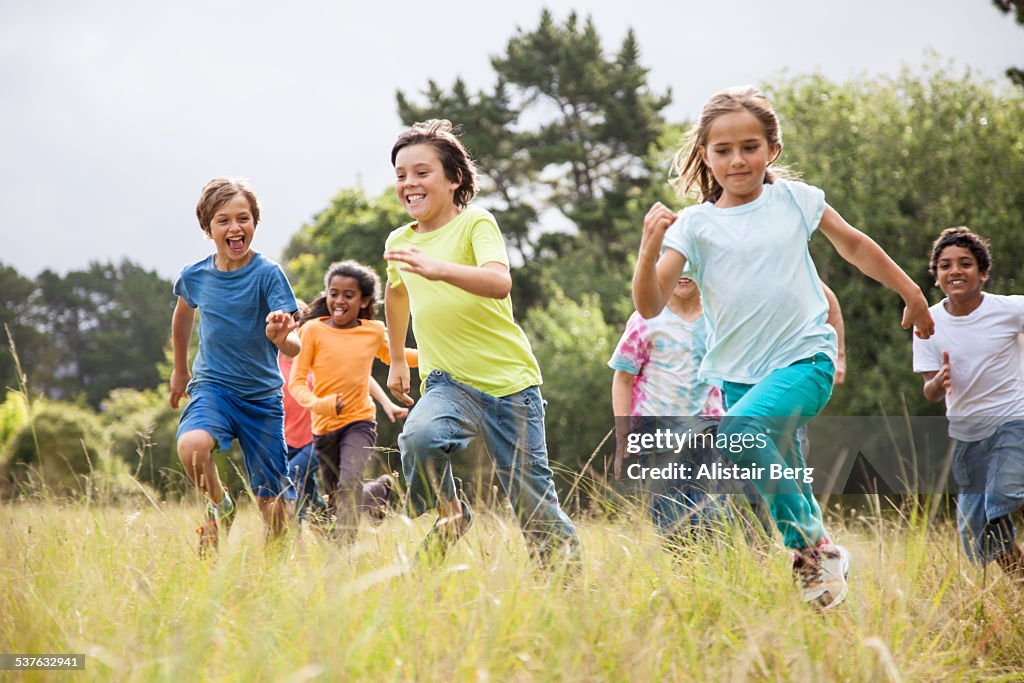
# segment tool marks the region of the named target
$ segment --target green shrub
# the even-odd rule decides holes
[[[171,409],[164,393],[156,390],[140,391],[129,389],[119,389],[112,392],[101,405],[101,417],[105,424],[111,452],[117,459],[126,463],[137,480],[155,488],[165,497],[176,497],[191,491],[193,487],[185,474],[177,453],[176,438],[180,410]],[[235,495],[245,489],[245,482],[239,471],[244,472],[244,461],[236,442],[226,454],[215,457],[223,484]]]
[[[525,324],[544,377],[543,394],[547,402],[546,427],[549,458],[575,472],[581,468],[614,424],[611,403],[611,384],[612,372],[607,366],[618,332],[605,322],[598,295],[584,295],[579,303],[559,293],[543,308],[530,311]],[[601,459],[599,455],[593,463],[600,468]]]
[[[85,489],[85,478],[93,471],[107,471],[111,469],[105,435],[98,417],[86,409],[69,403],[47,401],[34,403],[31,419],[16,430],[5,445],[0,460],[3,464],[3,478],[8,485],[43,484],[46,490],[58,495],[81,494]]]
[[[20,392],[9,391],[0,406],[0,453],[4,446],[11,437],[29,421],[29,408],[24,396]]]

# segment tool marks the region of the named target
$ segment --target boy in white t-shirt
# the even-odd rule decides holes
[[[946,298],[930,309],[935,322],[935,334],[929,339],[913,339],[913,370],[924,375],[924,394],[933,403],[945,399],[950,436],[953,440],[952,470],[958,486],[958,527],[967,555],[980,565],[995,560],[1007,574],[1024,580],[1024,556],[1014,541],[1016,531],[1009,515],[1024,507],[1024,382],[1018,340],[1024,329],[1024,296],[1002,296],[981,291],[990,274],[991,259],[987,241],[963,226],[944,230],[933,245],[929,269]]]

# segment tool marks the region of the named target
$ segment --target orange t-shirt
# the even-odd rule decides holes
[[[294,362],[287,387],[298,403],[312,412],[312,432],[319,436],[341,428],[355,421],[375,419],[376,410],[369,392],[369,383],[374,357],[390,365],[390,357],[386,328],[381,321],[360,319],[358,327],[339,329],[328,324],[328,316],[307,323],[298,330],[302,348]],[[414,348],[406,351],[409,366],[418,366],[418,354]],[[339,393],[343,403],[341,415],[336,413],[336,399]],[[311,370],[313,375],[313,389],[307,387],[306,378]]]

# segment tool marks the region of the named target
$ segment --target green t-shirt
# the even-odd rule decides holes
[[[418,344],[420,373],[424,378],[433,370],[444,370],[455,380],[497,397],[505,396],[542,383],[540,370],[525,332],[515,323],[510,296],[500,300],[475,295],[445,282],[428,280],[418,275],[400,271],[401,263],[388,261],[388,286],[405,285],[409,297],[413,330]],[[503,239],[494,217],[484,209],[469,205],[454,219],[443,227],[428,233],[416,233],[412,222],[393,231],[386,241],[386,249],[415,247],[438,260],[473,266],[496,262],[508,265],[508,258]]]

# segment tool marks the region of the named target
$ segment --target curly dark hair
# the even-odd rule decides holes
[[[317,298],[304,309],[299,317],[300,326],[312,320],[329,315],[327,307],[327,291],[333,278],[338,276],[353,278],[358,284],[361,296],[369,300],[368,304],[359,310],[357,318],[371,320],[374,316],[374,310],[381,298],[381,283],[378,274],[371,268],[353,260],[332,263],[328,268],[324,280],[324,290]]]
[[[992,262],[990,247],[988,240],[976,234],[966,227],[960,226],[944,229],[933,243],[929,265],[929,272],[932,277],[936,276],[938,260],[942,251],[947,247],[954,246],[968,249],[974,256],[978,264],[979,270],[982,274],[989,272]]]

